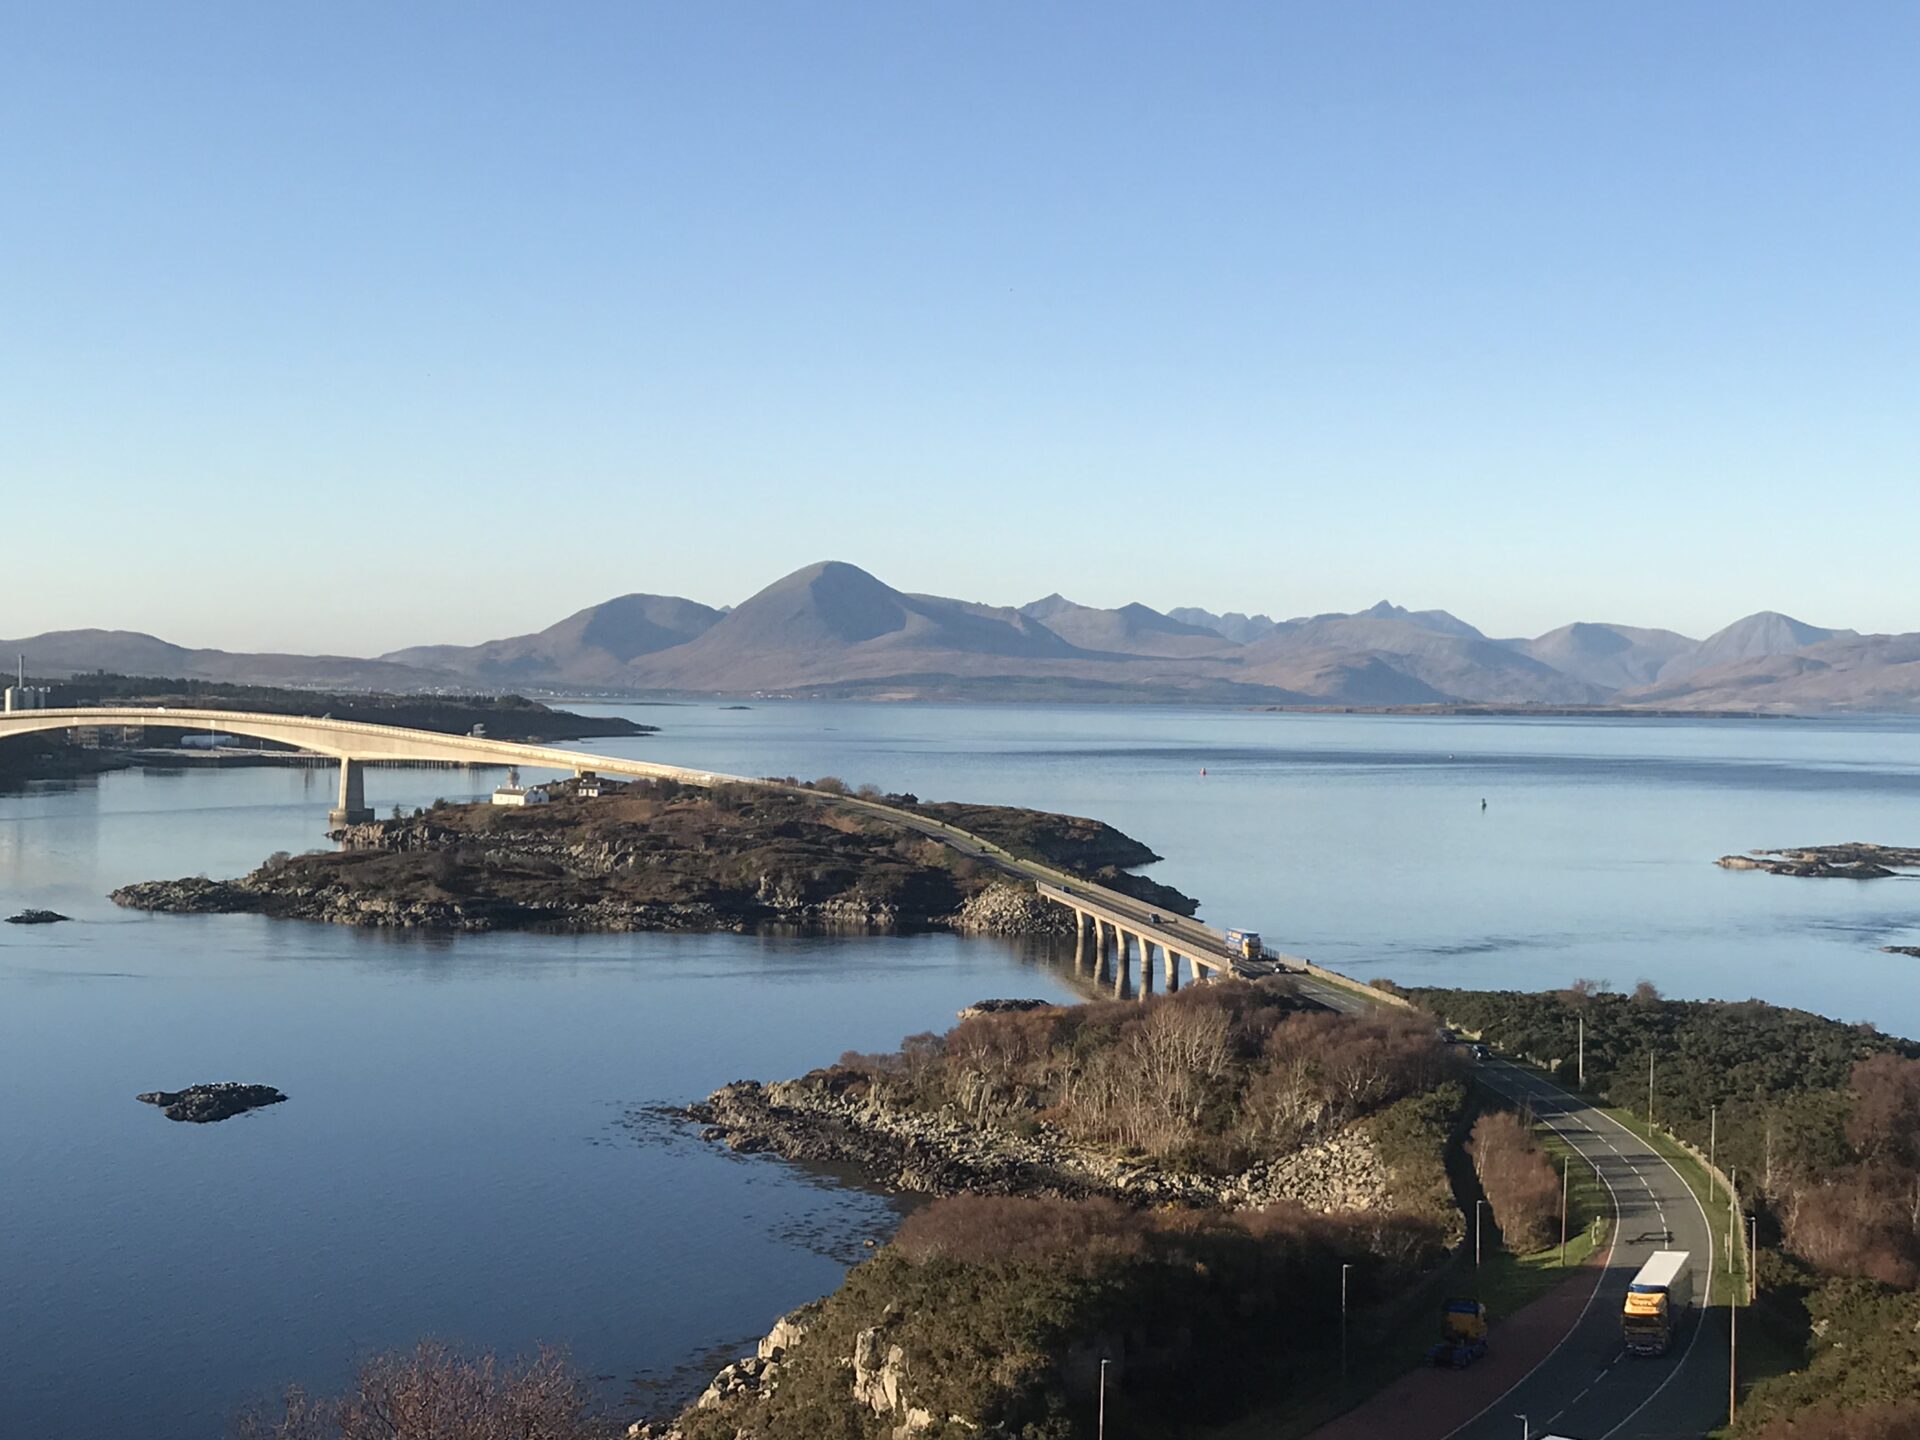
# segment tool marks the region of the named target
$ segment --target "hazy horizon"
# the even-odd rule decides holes
[[[173,9],[109,3],[17,9],[0,26],[0,147],[15,204],[0,245],[0,476],[12,544],[0,634],[126,627],[194,646],[356,654],[517,634],[633,590],[733,604],[803,563],[844,557],[900,588],[1015,605],[1057,590],[1082,603],[1293,615],[1395,603],[1449,609],[1492,635],[1534,635],[1581,618],[1704,635],[1758,609],[1861,631],[1920,631],[1911,567],[1920,319],[1912,68],[1920,11],[1696,3],[1642,10],[1478,3],[1439,7],[875,6],[336,6],[304,11],[216,3]]]

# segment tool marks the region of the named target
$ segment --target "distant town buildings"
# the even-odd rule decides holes
[[[17,658],[17,679],[15,685],[7,687],[4,692],[4,711],[9,712],[49,709],[51,692],[48,687],[27,686],[24,676],[24,655]]]

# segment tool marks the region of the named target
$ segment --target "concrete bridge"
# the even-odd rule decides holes
[[[1192,918],[1168,913],[1108,888],[1070,877],[1065,883],[1036,882],[1039,895],[1075,912],[1075,970],[1102,985],[1111,985],[1116,998],[1128,994],[1133,953],[1139,956],[1139,980],[1133,991],[1143,999],[1155,991],[1154,951],[1159,950],[1164,989],[1171,993],[1181,986],[1183,965],[1189,982],[1204,982],[1229,977],[1256,979],[1286,973],[1297,993],[1328,1009],[1360,1014],[1381,1003],[1405,1003],[1298,957],[1268,953],[1258,960],[1244,956],[1228,945],[1224,932]]]
[[[365,800],[364,769],[367,764],[445,763],[497,767],[507,766],[676,782],[693,786],[740,785],[797,793],[919,833],[1012,875],[1032,881],[1041,897],[1072,910],[1076,917],[1076,964],[1084,974],[1113,986],[1116,996],[1128,992],[1133,952],[1140,956],[1138,996],[1154,993],[1153,950],[1160,952],[1165,990],[1179,988],[1183,960],[1189,981],[1288,973],[1302,996],[1331,1009],[1358,1013],[1380,1003],[1406,1003],[1293,956],[1248,959],[1230,950],[1223,932],[1191,918],[1157,912],[1152,906],[1056,867],[1009,852],[988,839],[922,814],[850,795],[838,796],[774,781],[546,746],[337,719],[212,709],[89,707],[0,712],[0,740],[26,734],[86,728],[152,727],[244,735],[340,759],[339,801],[329,813],[330,827],[367,822],[375,815]]]
[[[365,800],[364,769],[367,764],[435,762],[497,767],[508,766],[677,781],[684,784],[760,783],[712,772],[617,757],[590,755],[566,749],[337,719],[211,709],[93,707],[15,711],[0,714],[0,740],[24,734],[81,728],[150,727],[242,735],[340,759],[339,801],[328,817],[333,826],[371,821],[374,813]]]

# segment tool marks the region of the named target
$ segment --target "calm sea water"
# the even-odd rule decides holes
[[[237,1405],[292,1381],[335,1386],[361,1353],[428,1335],[508,1350],[558,1340],[620,1400],[691,1367],[835,1284],[842,1267],[896,1218],[885,1199],[774,1162],[730,1157],[633,1112],[693,1098],[739,1075],[776,1077],[949,1022],[956,1007],[986,995],[1071,993],[1045,956],[1013,944],[952,938],[398,937],[241,917],[142,917],[115,910],[104,892],[133,878],[243,872],[270,851],[317,845],[332,781],[326,772],[225,770],[131,774],[0,797],[0,909],[43,904],[77,917],[71,926],[0,929],[0,1412],[0,1436],[213,1438]],[[1875,947],[1920,941],[1920,884],[1799,881],[1718,870],[1715,856],[1756,846],[1862,839],[1920,842],[1920,727],[1896,722],[1525,721],[1288,716],[1170,709],[776,704],[631,708],[662,735],[582,746],[752,774],[834,775],[934,797],[1006,802],[1099,815],[1166,855],[1154,873],[1204,899],[1204,914],[1356,974],[1420,983],[1541,987],[1586,975],[1682,996],[1754,996],[1920,1034],[1920,964]],[[279,1084],[290,1103],[215,1127],[176,1126],[131,1098],[138,1091],[227,1078]],[[493,778],[446,771],[375,771],[368,792],[379,807],[475,793]]]

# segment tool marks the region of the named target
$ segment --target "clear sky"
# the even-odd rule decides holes
[[[1295,613],[1396,602],[1450,608],[1492,633],[1533,633],[1578,618],[1707,631],[1760,607],[1856,629],[1920,629],[1920,8],[1907,4],[1052,3],[84,3],[0,8],[0,636],[86,625],[146,629],[182,643],[363,652],[526,631],[613,594],[646,589],[728,604],[808,561],[847,559],[904,588],[1014,604],[1057,589],[1083,601]]]

